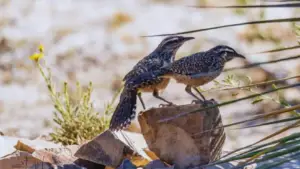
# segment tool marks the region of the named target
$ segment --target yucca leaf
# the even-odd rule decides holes
[[[257,144],[264,141],[269,139],[282,133],[300,124],[300,120],[298,120],[298,121],[281,129],[267,136],[260,140],[253,144]]]
[[[213,5],[209,6],[189,6],[191,7],[203,9],[208,8],[208,9],[211,8],[215,9],[216,8],[295,8],[300,7],[300,3],[286,3],[284,4],[276,4],[260,5],[237,5],[221,6],[211,6]]]
[[[196,135],[197,135],[201,134],[222,128],[225,128],[241,124],[248,122],[249,122],[265,118],[274,116],[285,113],[299,109],[300,109],[300,104],[298,105],[297,105],[282,109],[273,111],[269,113],[265,113],[260,115],[257,115],[252,118],[246,120],[242,120],[242,121],[232,123],[217,127],[210,130],[206,130],[198,133],[193,134]]]
[[[300,153],[297,153],[289,157],[287,157],[283,159],[278,159],[278,162],[277,160],[273,162],[270,164],[266,164],[256,167],[256,169],[269,169],[273,168],[277,166],[279,166],[287,162],[291,161],[295,159],[299,159],[300,157]]]
[[[282,90],[286,89],[300,86],[300,83],[296,83],[296,84],[289,85],[282,87],[277,88],[279,89],[274,89],[268,90],[264,92],[247,96],[242,98],[237,99],[224,102],[223,102],[219,104],[214,105],[205,107],[205,108],[198,109],[193,111],[180,113],[172,117],[167,118],[159,120],[158,122],[160,123],[169,121],[186,115],[192,113],[194,113],[199,112],[217,107],[221,107],[222,106],[227,105],[238,102],[259,96],[267,94],[281,90]]]
[[[244,157],[248,158],[252,156],[252,154],[256,154],[260,152],[265,151],[266,149],[271,147],[271,145],[275,144],[277,144],[279,146],[272,150],[276,151],[280,149],[285,148],[292,145],[300,143],[299,142],[299,136],[295,137],[291,137],[288,136],[286,137],[284,137],[284,139],[279,139],[275,141],[274,141],[264,144],[258,146],[254,146],[254,147],[250,149],[235,156],[235,157],[240,156],[240,157]],[[277,146],[275,145],[272,147]],[[289,137],[290,138],[286,138],[288,137]]]
[[[149,37],[164,36],[179,35],[192,33],[205,31],[217,29],[230,27],[246,25],[259,24],[274,23],[291,22],[295,22],[300,21],[300,18],[298,17],[294,17],[296,18],[288,18],[280,19],[262,20],[256,21],[244,22],[233,24],[224,25],[220,26],[206,28],[193,30],[180,32],[173,33],[161,34],[152,35],[142,36],[143,37]]]
[[[252,160],[250,157],[260,156],[261,155],[266,155],[262,158],[260,159],[252,162],[248,162],[243,164],[236,167],[235,168],[235,169],[239,168],[255,163],[263,162],[270,159],[278,157],[280,157],[280,155],[288,154],[291,152],[297,151],[300,147],[299,146],[299,140],[296,140],[296,141],[285,143],[280,142],[282,143],[276,145],[272,147],[268,147],[262,150],[244,153],[245,154],[237,155],[235,156],[224,160],[220,160],[213,163],[211,163],[205,166],[208,166],[220,164],[233,161],[241,160],[246,158],[250,158]],[[296,145],[295,147],[289,148],[287,148],[293,146],[291,145]],[[287,150],[287,151],[283,153],[279,153],[285,150]],[[273,151],[272,153],[270,152]],[[295,148],[296,146],[296,150]]]
[[[271,134],[256,142],[250,145],[246,146],[242,148],[240,148],[228,153],[228,154],[225,155],[228,156],[241,150],[242,149],[249,148],[255,145],[259,144],[264,141],[269,139],[282,133],[300,124],[300,121],[298,121],[281,129]],[[223,158],[226,156],[222,157]]]
[[[252,104],[256,104],[264,100],[264,99],[258,96],[258,97],[255,98],[252,102]]]
[[[298,117],[295,117],[283,119],[270,122],[263,123],[249,126],[246,127],[236,128],[232,130],[243,129],[253,128],[256,127],[263,126],[275,124],[286,122],[297,120],[298,120],[300,119],[299,115]]]
[[[250,68],[262,65],[271,64],[280,62],[285,61],[296,59],[299,59],[300,57],[300,55],[296,55],[298,56],[294,56],[280,59],[268,61],[263,62],[259,62],[253,63],[243,66],[231,68],[225,69],[224,72],[235,70],[239,69],[243,69]]]
[[[295,141],[295,139],[300,138],[300,133],[295,133],[290,135],[273,141],[263,144],[255,146],[254,146],[249,145],[242,148],[240,148],[229,153],[222,157],[220,158],[224,160],[219,160],[215,162],[209,164],[204,166],[210,166],[227,162],[244,159],[244,158],[248,158],[264,150],[266,148],[264,147],[270,148],[266,146],[269,146],[278,143],[285,143],[284,146],[288,145],[297,144],[299,141],[299,139]],[[247,148],[252,147],[251,149],[236,155],[234,157],[230,157],[226,159],[223,159],[226,157],[232,154],[245,149],[249,149]],[[286,143],[287,142],[289,143]],[[261,149],[262,148],[264,149]]]
[[[296,46],[287,47],[274,49],[270,50],[262,51],[263,52],[252,53],[255,54],[259,54],[270,53],[279,52],[283,51],[296,49],[300,48],[300,45],[296,45]]]
[[[251,152],[248,154],[240,155],[228,158],[229,159],[219,160],[217,161],[203,166],[201,167],[205,167],[219,164],[230,162],[239,160],[243,159],[248,158],[256,154],[258,152]]]
[[[257,158],[261,156],[266,154],[266,153],[271,151],[275,149],[276,147],[280,145],[281,144],[278,144],[272,147],[269,147],[265,149],[262,151],[258,152],[250,158],[245,161],[242,163],[241,162],[239,166],[242,165],[242,166],[246,166],[252,163],[250,162]]]
[[[299,2],[299,0],[263,0],[261,1],[270,2]]]
[[[281,151],[273,153],[272,154],[263,156],[263,158],[261,159],[256,160],[252,162],[247,163],[243,165],[236,167],[232,168],[234,169],[238,169],[254,163],[258,163],[266,161],[274,158],[281,157],[284,155],[299,151],[300,149],[300,145],[298,144],[297,146],[290,148],[284,149]],[[300,152],[299,153],[300,155]]]
[[[248,159],[244,162],[245,164],[263,155],[274,153],[276,152],[274,151],[282,151],[283,149],[287,149],[287,148],[292,146],[293,145],[299,145],[300,141],[298,140],[296,140],[291,142],[285,143],[287,142],[281,142],[271,147],[268,147],[262,150],[250,158]]]
[[[259,86],[272,84],[281,82],[292,79],[299,78],[300,78],[300,75],[296,75],[298,76],[294,76],[281,79],[276,80],[272,80],[258,83],[247,85],[246,86],[234,87],[222,89],[216,90],[211,90],[214,91],[230,90],[242,89],[254,87],[258,87]]]

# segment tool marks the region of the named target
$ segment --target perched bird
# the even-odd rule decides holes
[[[178,82],[186,85],[185,91],[197,99],[197,103],[199,100],[202,104],[206,99],[196,87],[206,84],[214,79],[220,75],[223,70],[225,63],[231,60],[236,57],[245,59],[245,57],[237,52],[232,48],[228,46],[223,45],[219,45],[205,52],[201,52],[197,53],[187,56],[175,61],[171,65],[162,68],[156,71],[150,72],[145,73],[139,76],[128,81],[127,88],[130,88],[132,90],[145,86],[149,86],[157,80],[162,78],[162,77],[167,79],[172,78]],[[201,96],[202,100],[191,91],[192,87]]]
[[[169,79],[163,78],[159,78],[155,80],[155,83],[151,83],[151,85],[145,85],[138,88],[132,89],[127,87],[127,82],[139,76],[144,73],[148,72],[152,72],[159,69],[163,67],[167,67],[174,61],[177,50],[181,47],[184,42],[194,39],[193,37],[175,36],[171,36],[162,40],[162,41],[154,51],[145,57],[136,64],[130,72],[126,74],[123,80],[125,82],[125,86],[121,94],[119,103],[116,108],[111,120],[110,125],[110,130],[119,130],[124,128],[130,124],[131,120],[135,117],[136,101],[137,95],[139,99],[144,109],[145,109],[145,105],[143,101],[141,96],[141,92],[152,92],[153,96],[169,104],[173,104],[160,96],[159,95],[159,91],[165,89],[169,83]]]
[[[169,36],[162,40],[161,42],[155,50],[147,56],[145,57],[136,64],[131,71],[127,73],[123,79],[125,82],[132,78],[134,78],[145,72],[151,72],[157,70],[161,68],[169,65],[174,61],[177,50],[181,47],[184,42],[194,39],[193,37],[173,36]],[[159,96],[159,90],[162,90],[166,88],[169,82],[169,79],[160,79],[160,81],[159,82],[154,84],[155,85],[143,86],[141,89],[140,87],[138,93],[138,97],[144,109],[145,109],[145,105],[141,96],[141,92],[152,92],[154,97],[159,99],[169,104],[171,104],[172,103]]]

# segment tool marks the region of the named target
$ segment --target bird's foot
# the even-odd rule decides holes
[[[174,106],[176,104],[170,103],[166,104],[160,104],[159,107],[165,107]]]
[[[198,99],[200,100],[192,100],[191,104],[204,104],[205,101]]]
[[[214,99],[209,99],[211,100],[194,100],[193,99],[192,104],[200,104],[204,107],[206,107],[210,105],[214,105],[212,104],[216,103]]]

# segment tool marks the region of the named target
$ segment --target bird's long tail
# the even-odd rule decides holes
[[[120,100],[115,110],[110,122],[110,126],[109,129],[113,131],[121,130],[127,127],[135,117],[136,113],[136,106],[137,94],[137,90],[133,90],[125,87],[122,92],[120,98]]]

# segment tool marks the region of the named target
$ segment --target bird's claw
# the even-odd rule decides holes
[[[176,104],[170,103],[166,104],[160,104],[159,106],[160,108],[167,107],[175,105]]]
[[[204,104],[204,101],[202,100],[194,100],[190,103],[193,104]]]
[[[205,107],[207,106],[215,103],[215,100],[213,99],[209,99],[211,100],[193,100],[191,104],[200,104]]]

